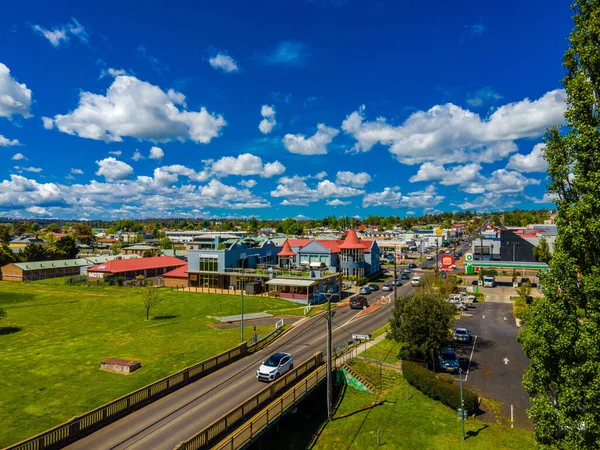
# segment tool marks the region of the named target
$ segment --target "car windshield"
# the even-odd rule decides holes
[[[441,354],[441,358],[444,360],[456,360],[457,358],[456,354],[455,353],[447,352],[442,352]]]
[[[455,332],[455,334],[466,334],[466,330],[457,329]]]
[[[281,359],[286,355],[279,354],[275,354],[268,358],[264,363],[265,366],[272,367],[278,367],[280,363]]]
[[[492,282],[493,280],[493,278],[489,277],[484,278],[484,281],[487,282]]]

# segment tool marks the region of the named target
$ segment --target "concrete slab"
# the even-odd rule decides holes
[[[251,313],[249,314],[244,314],[244,320],[260,319],[272,317],[272,315],[267,313]],[[223,323],[241,321],[241,315],[233,315],[235,316],[231,316],[217,317],[216,319]]]

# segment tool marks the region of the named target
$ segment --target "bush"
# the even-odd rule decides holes
[[[498,271],[494,269],[483,269],[479,272],[484,276],[496,276],[498,275]]]
[[[457,385],[448,383],[447,380],[440,379],[430,371],[415,363],[402,361],[402,371],[404,376],[408,383],[429,397],[442,403],[454,409],[460,408],[460,389]],[[478,400],[477,395],[463,387],[463,396],[464,406],[471,414],[478,410]]]
[[[455,280],[456,285],[459,285],[463,283],[463,278],[459,276],[457,276],[456,275]]]

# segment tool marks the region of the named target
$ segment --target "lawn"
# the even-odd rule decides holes
[[[144,308],[138,288],[91,286],[68,286],[61,280],[48,280],[43,282],[23,283],[0,281],[0,305],[6,309],[8,316],[0,322],[0,366],[2,370],[0,381],[0,448],[35,434],[179,370],[239,344],[240,332],[238,328],[218,330],[207,325],[218,322],[213,317],[239,314],[240,300],[239,296],[177,292],[164,288],[159,289],[164,301],[151,311],[152,320],[146,322]],[[304,308],[294,303],[279,299],[245,296],[245,313],[262,312],[302,315]],[[110,358],[123,358],[141,361],[143,368],[128,376],[99,371],[100,361]],[[259,334],[271,331],[274,327],[258,327]],[[248,340],[252,332],[249,327],[244,335]]]
[[[299,450],[309,448],[315,450],[360,450],[377,448],[377,431],[380,430],[380,447],[388,449],[456,449],[467,448],[471,450],[512,449],[535,449],[533,433],[496,424],[485,424],[476,419],[469,419],[465,424],[466,440],[462,441],[460,422],[455,411],[429,398],[409,386],[407,401],[406,394],[407,384],[399,372],[383,369],[382,397],[369,393],[361,392],[350,387],[341,388],[333,422],[326,423],[325,392],[322,387],[301,404],[296,413],[287,416],[261,442],[254,445],[253,450],[279,449],[284,441],[288,450]],[[353,367],[363,375],[377,378],[374,374],[379,368],[358,361]]]

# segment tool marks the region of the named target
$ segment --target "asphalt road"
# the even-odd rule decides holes
[[[271,354],[277,351],[287,352],[293,355],[296,365],[304,361],[318,351],[326,352],[326,319],[321,315],[300,323],[269,347],[253,355],[246,357],[175,392],[117,421],[89,436],[67,447],[69,449],[172,449],[180,442],[189,438],[208,425],[264,388],[266,384],[256,381],[255,372],[259,365]],[[367,334],[380,328],[388,322],[394,303],[389,303],[371,314],[358,318],[354,318],[358,312],[347,307],[336,308],[333,320],[333,346],[352,339],[351,334]],[[411,289],[410,283],[398,288],[398,295],[406,295]],[[375,291],[369,298],[376,298],[388,292]]]
[[[494,399],[503,403],[501,409],[504,420],[508,422],[510,418],[510,404],[514,405],[515,425],[528,428],[532,428],[532,423],[526,414],[526,408],[530,408],[529,397],[521,383],[524,371],[528,367],[529,362],[515,338],[519,330],[516,326],[512,313],[512,303],[487,301],[482,303],[476,303],[469,313],[457,320],[455,327],[467,327],[477,338],[473,352],[471,346],[464,345],[458,350],[463,371],[469,371],[466,385],[474,387],[474,391],[481,393],[485,397]],[[469,358],[472,353],[472,359],[469,367]]]

